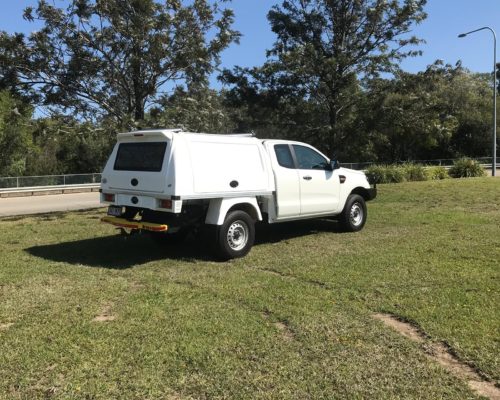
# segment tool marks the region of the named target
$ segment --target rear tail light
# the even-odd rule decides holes
[[[109,202],[114,202],[115,200],[115,195],[113,194],[103,193],[104,201]]]
[[[173,208],[172,207],[172,200],[168,199],[160,199],[160,208],[169,209]]]

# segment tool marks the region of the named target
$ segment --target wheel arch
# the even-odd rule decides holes
[[[254,221],[262,221],[262,214],[255,197],[246,197],[244,198],[235,198],[213,199],[210,202],[205,221],[206,224],[215,225],[221,225],[223,224],[227,214],[232,211],[238,210],[246,212]]]
[[[363,187],[357,187],[353,189],[350,194],[356,194],[361,196],[366,201],[368,201],[372,199],[372,197],[367,189]]]

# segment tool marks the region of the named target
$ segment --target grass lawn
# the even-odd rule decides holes
[[[209,259],[195,242],[161,248],[145,236],[119,237],[111,226],[98,223],[103,210],[0,219],[0,399],[111,399],[269,398],[284,399],[399,398],[437,399],[478,398],[465,383],[425,356],[423,344],[412,342],[372,317],[375,312],[391,313],[417,325],[433,341],[446,343],[457,357],[475,368],[484,378],[500,383],[500,179],[482,178],[379,186],[379,197],[369,204],[369,220],[362,233],[338,234],[336,223],[322,220],[258,227],[258,243],[246,258],[220,264]]]

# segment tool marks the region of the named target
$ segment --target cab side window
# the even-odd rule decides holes
[[[328,161],[320,154],[312,149],[308,147],[297,145],[293,145],[299,169],[314,169],[325,170],[328,165]]]
[[[275,145],[274,148],[277,159],[279,165],[285,168],[294,169],[295,167],[292,155],[290,150],[289,145],[284,144],[282,145]]]

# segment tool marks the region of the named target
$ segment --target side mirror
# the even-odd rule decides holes
[[[338,161],[339,160],[333,159],[330,162],[330,170],[332,171],[340,168],[340,165]]]

